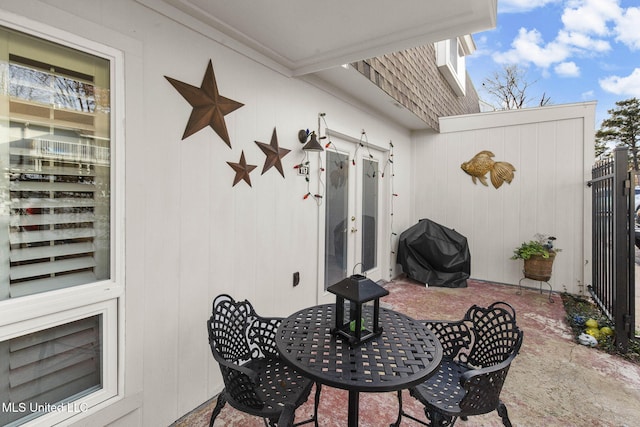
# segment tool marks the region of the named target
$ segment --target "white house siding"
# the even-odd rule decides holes
[[[471,254],[471,277],[482,280],[517,284],[522,277],[522,261],[509,260],[515,247],[540,232],[557,236],[557,246],[563,251],[557,256],[550,282],[555,290],[581,294],[590,282],[591,257],[590,218],[590,192],[586,185],[589,170],[594,160],[593,144],[595,102],[441,118],[441,134],[426,132],[414,135],[413,180],[415,199],[414,222],[422,218],[428,218],[458,231],[467,237]],[[516,169],[514,181],[497,189],[473,183],[471,177],[461,170],[460,165],[482,150],[491,150],[495,155],[494,160],[511,162]],[[524,285],[536,287],[538,283],[525,280]]]
[[[126,170],[117,172],[120,180],[116,190],[126,192],[125,218],[116,218],[119,234],[126,240],[126,253],[115,258],[126,261],[126,290],[123,308],[122,389],[124,399],[86,415],[77,425],[165,426],[221,391],[223,384],[208,347],[205,324],[213,297],[221,292],[252,301],[261,315],[285,315],[316,302],[316,279],[318,275],[318,207],[312,199],[302,200],[307,188],[304,179],[295,175],[293,167],[304,157],[296,135],[300,128],[316,128],[318,112],[324,112],[331,129],[358,138],[362,129],[366,130],[369,142],[385,149],[394,141],[394,189],[400,196],[394,202],[393,229],[402,230],[410,226],[411,142],[409,131],[298,79],[288,78],[131,0],[57,0],[53,1],[19,0],[0,4],[0,19],[13,23],[15,17],[28,17],[26,27],[70,41],[79,37],[124,51],[124,80],[114,82],[125,87],[121,101],[126,113],[118,123],[125,140],[124,151]],[[229,147],[208,127],[181,141],[192,108],[166,80],[165,75],[198,87],[211,58],[220,94],[246,105],[225,117],[233,149]],[[261,176],[265,157],[254,141],[268,142],[276,126],[280,146],[293,150],[283,160],[285,179],[273,169]],[[237,162],[243,149],[248,163],[258,165],[251,175],[252,188],[241,181],[233,188],[234,171],[225,162]],[[317,156],[312,155],[311,192],[317,191]],[[301,284],[292,288],[292,272],[300,271]],[[384,266],[384,272],[396,266]]]

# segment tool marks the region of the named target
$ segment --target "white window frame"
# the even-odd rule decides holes
[[[438,42],[435,44],[436,52],[436,65],[458,97],[463,97],[466,93],[466,65],[465,56],[471,54],[475,49],[475,44],[471,36],[467,35]]]
[[[98,390],[74,401],[69,405],[54,406],[62,410],[55,410],[48,414],[40,416],[22,425],[27,426],[48,426],[56,424],[75,416],[81,417],[85,413],[100,404],[118,395],[118,383],[117,376],[118,362],[117,299],[111,299],[105,301],[39,317],[0,327],[0,341],[4,341],[58,326],[97,315],[102,317],[101,355],[102,375],[102,387]]]
[[[47,426],[62,422],[74,422],[93,414],[107,405],[121,399],[124,394],[124,327],[125,299],[124,274],[125,270],[124,227],[124,169],[124,115],[124,56],[121,51],[24,17],[0,10],[0,25],[107,59],[110,63],[111,114],[110,119],[111,150],[110,205],[111,254],[110,279],[83,285],[0,301],[0,342],[98,314],[102,315],[102,388],[75,401],[83,410],[75,412],[52,412],[29,421],[25,426]]]

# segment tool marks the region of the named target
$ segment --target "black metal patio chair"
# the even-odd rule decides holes
[[[211,427],[224,406],[227,402],[237,410],[256,416],[262,417],[266,425],[282,427],[296,426],[313,422],[317,425],[317,411],[321,388],[320,384],[316,384],[314,412],[310,419],[294,424],[295,410],[306,401],[314,385],[313,381],[300,375],[297,371],[287,366],[280,358],[274,340],[281,318],[265,318],[257,315],[249,301],[236,301],[229,295],[223,294],[216,297],[213,302],[212,314],[207,323],[209,342],[213,356],[220,367],[225,387],[218,397],[217,403],[210,420]]]
[[[426,325],[437,335],[443,347],[443,358],[439,370],[426,381],[410,389],[410,394],[425,406],[424,410],[429,423],[415,418],[403,411],[401,392],[398,392],[399,409],[398,418],[392,426],[399,427],[402,415],[424,425],[439,426],[452,426],[459,417],[466,421],[468,416],[486,414],[496,409],[505,426],[511,427],[506,407],[500,399],[500,394],[511,363],[519,351],[523,340],[523,333],[516,324],[515,310],[509,304],[502,302],[495,302],[485,309],[474,304],[460,321],[425,321]]]

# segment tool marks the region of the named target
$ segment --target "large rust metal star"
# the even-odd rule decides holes
[[[260,148],[267,157],[263,168],[262,175],[272,167],[275,166],[282,176],[284,177],[283,167],[282,166],[281,159],[292,150],[278,147],[278,145],[276,129],[275,126],[271,138],[270,144],[262,143],[264,142],[254,141]]]
[[[245,105],[220,95],[218,90],[211,60],[210,60],[201,85],[199,88],[166,76],[165,77],[184,98],[192,105],[193,109],[184,132],[182,139],[184,139],[209,125],[230,148],[231,144],[225,121],[224,116]]]
[[[236,173],[232,187],[235,186],[240,180],[244,180],[251,188],[251,183],[249,174],[258,166],[254,165],[247,165],[245,158],[244,151],[242,151],[239,163],[227,162],[229,165]]]

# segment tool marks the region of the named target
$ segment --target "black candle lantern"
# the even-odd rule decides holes
[[[343,337],[347,339],[351,345],[359,345],[381,334],[383,329],[379,324],[379,299],[389,294],[389,292],[371,280],[362,275],[355,274],[329,287],[327,290],[336,295],[336,323],[335,328],[331,331],[334,335]],[[363,304],[370,301],[374,301],[373,306],[372,326],[371,330],[367,329],[363,324]],[[346,323],[344,317],[346,299],[349,303],[349,316]]]

